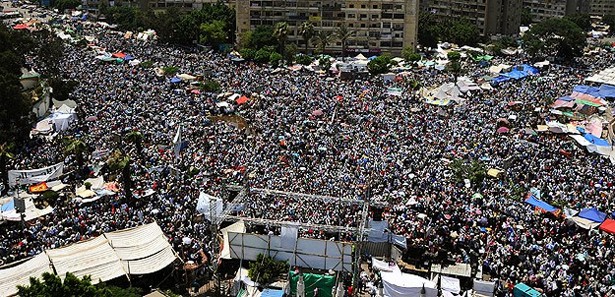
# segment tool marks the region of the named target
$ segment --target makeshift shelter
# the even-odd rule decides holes
[[[513,290],[513,296],[516,297],[538,297],[542,296],[542,294],[531,287],[523,283],[516,284]]]
[[[615,220],[611,219],[606,219],[599,227],[599,229],[603,231],[611,234],[615,234]]]
[[[45,253],[42,253],[19,265],[11,267],[6,269],[0,270],[0,296],[10,296],[18,293],[17,286],[20,285],[30,285],[29,279],[34,276],[38,277],[47,272],[53,274],[53,270],[50,264],[49,259]]]
[[[305,297],[313,297],[313,292],[314,288],[318,288],[318,297],[333,297],[332,295],[333,289],[335,285],[335,276],[310,273],[302,273],[305,290]],[[299,280],[299,274],[295,274],[292,270],[289,273],[290,278],[290,282],[291,296],[296,296],[297,290],[297,284]]]
[[[557,208],[545,202],[538,199],[532,195],[526,199],[525,202],[533,206],[543,210],[547,212],[554,212],[558,210]]]
[[[578,215],[579,217],[598,223],[602,223],[606,218],[606,213],[600,212],[597,208],[593,207],[595,208],[587,208],[580,211]]]

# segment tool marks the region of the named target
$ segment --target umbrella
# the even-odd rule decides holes
[[[85,120],[89,122],[92,122],[97,120],[98,118],[95,116],[90,116],[85,119]]]
[[[482,199],[483,197],[483,195],[479,193],[476,193],[472,195],[472,198],[475,199]]]
[[[191,90],[192,95],[193,94],[197,94],[196,95],[200,94],[200,90],[196,89],[195,89]]]
[[[312,113],[313,116],[319,116],[323,115],[323,111],[320,109],[316,109],[318,110],[314,110]]]
[[[130,61],[135,59],[134,56],[130,55],[125,55],[125,57],[123,59],[126,61]]]
[[[236,100],[236,102],[238,105],[242,105],[246,103],[250,99],[244,95],[240,97]]]
[[[511,130],[509,128],[505,127],[501,127],[497,129],[497,133],[502,134],[507,133]]]
[[[178,77],[174,77],[170,79],[170,82],[173,83],[177,83],[181,82],[181,79]]]

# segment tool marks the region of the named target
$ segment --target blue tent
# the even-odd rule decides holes
[[[0,205],[0,212],[4,212],[13,210],[15,209],[14,204],[14,200],[12,199],[10,200],[4,204]]]
[[[181,79],[178,77],[174,77],[170,79],[170,82],[173,83],[177,83],[181,82]]]
[[[576,100],[575,99],[569,96],[563,96],[565,97],[561,97],[558,99],[564,101],[568,102]]]
[[[527,73],[517,70],[513,70],[507,73],[504,73],[501,75],[509,78],[518,80],[523,78],[527,76]]]
[[[573,92],[576,92],[590,95],[596,97],[604,97],[601,93],[599,89],[600,88],[584,85],[578,85],[573,88]]]
[[[584,134],[584,138],[590,142],[591,143],[597,146],[610,146],[610,144],[605,140],[597,137],[589,133],[585,133],[587,134]]]
[[[606,218],[606,213],[601,212],[594,207],[595,208],[588,208],[581,210],[578,216],[598,223],[602,223]]]
[[[533,195],[530,196],[530,197],[525,200],[525,202],[531,205],[542,209],[548,212],[552,212],[558,210],[558,209],[545,202],[538,199]]]

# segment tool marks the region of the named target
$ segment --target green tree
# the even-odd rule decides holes
[[[18,140],[24,138],[28,133],[32,103],[21,92],[21,85],[19,81],[21,74],[21,68],[25,62],[25,58],[24,54],[31,53],[34,48],[35,42],[30,36],[21,31],[11,30],[6,26],[0,26],[0,139],[4,141],[11,139]]]
[[[255,55],[254,60],[259,63],[268,63],[271,55],[272,51],[270,51],[268,47],[264,47],[256,51]]]
[[[480,32],[477,26],[473,24],[466,20],[454,20],[449,28],[447,39],[456,44],[473,46],[477,44],[480,40]]]
[[[603,16],[602,21],[605,25],[609,26],[609,31],[611,34],[615,33],[615,15],[611,14],[609,15],[607,15]]]
[[[294,60],[294,59],[298,52],[298,48],[297,44],[293,43],[290,43],[285,45],[284,58],[285,62],[286,60],[288,64],[292,64]]]
[[[243,59],[248,60],[252,60],[254,59],[257,51],[251,48],[241,48],[239,51],[240,54]]]
[[[81,5],[81,1],[77,0],[57,0],[53,2],[53,7],[57,9],[62,12],[65,10],[70,9],[74,9]]]
[[[327,46],[333,41],[333,37],[334,37],[330,32],[326,31],[320,31],[315,35],[314,39],[320,53],[324,53],[326,49]]]
[[[43,36],[39,42],[39,49],[37,53],[37,60],[40,64],[42,71],[42,75],[46,77],[54,78],[58,78],[60,75],[60,63],[63,57],[64,53],[64,42],[59,38],[45,30],[43,30]]]
[[[332,64],[329,58],[325,56],[321,56],[319,60],[319,68],[324,71],[327,72],[328,72],[331,67]]]
[[[367,66],[370,73],[374,75],[381,74],[388,72],[390,68],[391,62],[391,56],[387,54],[383,54],[383,55],[377,57],[368,63]]]
[[[402,56],[406,62],[410,63],[414,65],[415,64],[421,60],[421,55],[417,53],[416,53],[414,49],[410,47],[404,47],[402,51]]]
[[[342,48],[342,56],[345,57],[346,53],[347,41],[352,37],[355,32],[354,30],[349,30],[347,26],[344,24],[340,25],[335,32],[335,34],[338,40],[340,40]]]
[[[200,26],[201,35],[200,36],[200,42],[206,44],[214,46],[218,46],[218,45],[227,41],[228,37],[224,22],[219,20],[215,20],[208,23],[202,23]]]
[[[122,181],[126,200],[132,199],[132,194],[131,187],[132,189],[131,164],[131,160],[129,156],[116,149],[110,156],[107,162],[107,164],[112,171],[121,172],[122,176]]]
[[[276,23],[273,31],[273,35],[277,41],[278,45],[278,53],[282,53],[282,56],[284,53],[284,49],[285,51],[284,45],[287,39],[288,31],[288,23],[284,22],[279,22],[277,23]]]
[[[81,280],[74,275],[68,272],[63,282],[60,277],[50,273],[44,272],[40,279],[32,277],[29,284],[24,286],[18,286],[18,295],[24,297],[62,296],[79,296],[102,297],[137,297],[141,296],[141,291],[136,288],[125,289],[113,286],[108,286],[104,284],[94,285],[91,284],[91,277],[86,276]]]
[[[276,38],[274,36],[274,32],[272,27],[268,26],[257,26],[251,34],[250,42],[249,47],[255,49],[260,49],[265,46],[276,46],[277,44]]]
[[[74,155],[80,170],[84,165],[84,159],[83,154],[89,152],[89,148],[87,144],[80,139],[72,138],[64,138],[64,153],[68,155]]]
[[[142,159],[143,155],[143,143],[144,137],[142,133],[138,131],[132,131],[126,134],[126,139],[130,142],[134,144],[138,154]]]
[[[305,42],[305,54],[309,53],[308,52],[308,49],[310,42],[313,38],[315,35],[314,25],[311,22],[307,21],[302,23],[300,29],[300,33],[302,37]]]
[[[297,54],[295,57],[296,64],[297,63],[302,65],[306,65],[306,66],[311,64],[313,60],[312,57],[309,56],[304,54]]]
[[[3,188],[2,192],[0,190],[0,195],[4,195],[9,188],[8,177],[7,163],[9,159],[13,159],[14,157],[13,152],[12,154],[13,148],[13,143],[3,143],[0,147],[0,178],[2,182]]]
[[[453,178],[458,182],[462,182],[466,179],[470,180],[471,184],[475,187],[480,186],[486,176],[486,169],[483,163],[475,160],[471,162],[466,162],[460,159],[457,159],[449,164],[453,172]]]
[[[272,52],[270,55],[269,60],[270,64],[274,67],[278,67],[283,58],[284,57],[280,54],[276,52]]]
[[[563,61],[570,61],[575,57],[581,56],[586,43],[586,38],[581,28],[573,22],[568,19],[551,18],[534,25],[533,25],[523,37],[524,47],[528,53],[536,58],[550,56],[554,56]]]
[[[276,280],[279,276],[288,272],[288,262],[277,261],[270,257],[259,253],[255,262],[250,262],[249,265],[248,276],[253,280],[261,284],[268,284]]]
[[[569,20],[575,23],[580,28],[584,31],[590,31],[592,28],[591,18],[589,14],[585,14],[578,13],[565,16],[564,18]]]
[[[461,56],[462,55],[458,52],[454,51],[451,51],[447,53],[447,57],[449,61],[449,63],[447,66],[448,71],[450,71],[454,76],[454,82],[457,82],[457,78],[462,69],[460,62]]]
[[[520,24],[524,26],[528,26],[533,23],[533,16],[530,9],[528,8],[523,8],[521,12],[521,20]]]
[[[426,47],[435,48],[440,38],[443,34],[444,29],[434,15],[428,12],[419,12],[419,24],[421,24],[418,29],[418,36],[417,34],[418,43]]]

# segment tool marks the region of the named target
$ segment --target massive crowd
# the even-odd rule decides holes
[[[246,127],[224,120],[211,121],[210,115],[220,114],[218,94],[185,92],[187,83],[171,84],[168,77],[160,77],[150,68],[96,61],[96,52],[67,44],[61,64],[63,77],[80,83],[70,96],[78,103],[79,122],[51,141],[35,138],[23,147],[9,168],[30,169],[62,162],[74,170],[77,160],[62,153],[62,136],[82,138],[92,150],[121,149],[132,158],[133,191],[138,195],[151,188],[157,193],[147,198],[125,200],[123,194],[83,205],[69,199],[60,202],[52,213],[29,223],[25,232],[16,224],[3,224],[0,234],[0,259],[9,263],[54,248],[96,236],[101,233],[157,221],[185,260],[197,260],[202,249],[210,258],[213,244],[206,220],[196,220],[196,203],[200,190],[215,196],[223,195],[222,186],[247,182],[253,187],[364,200],[376,200],[387,205],[383,213],[395,233],[407,236],[410,251],[406,257],[425,259],[444,250],[452,261],[470,263],[499,281],[499,296],[509,296],[513,284],[524,282],[552,296],[613,296],[615,281],[613,235],[594,230],[589,232],[548,214],[542,214],[525,204],[516,189],[540,188],[543,200],[554,201],[575,209],[592,206],[609,213],[615,210],[611,197],[614,175],[609,160],[574,147],[568,138],[550,133],[527,134],[520,131],[543,123],[553,98],[566,95],[590,73],[613,65],[613,53],[583,57],[568,67],[553,65],[538,76],[503,83],[489,91],[475,91],[461,103],[445,107],[429,105],[409,86],[413,80],[430,87],[452,80],[450,73],[429,69],[414,70],[402,80],[385,82],[379,77],[352,81],[328,80],[308,71],[284,71],[272,73],[270,68],[252,63],[232,63],[223,55],[190,48],[179,48],[150,41],[138,41],[100,27],[86,27],[84,34],[96,36],[96,44],[111,52],[122,51],[160,66],[178,66],[180,73],[203,74],[220,83],[223,91],[248,95],[249,102],[235,107],[236,116],[245,119]],[[355,227],[362,213],[357,204],[305,200],[253,194],[245,198],[241,216]],[[454,179],[445,159],[478,160],[488,168],[501,168],[507,173],[505,179],[489,179],[469,187]],[[143,153],[122,138],[130,131],[140,131],[144,137]],[[510,134],[496,134],[496,120],[515,114]],[[171,142],[179,126],[187,146],[175,158]],[[487,69],[468,62],[463,68],[473,80],[489,74]],[[63,179],[73,185],[87,178],[78,170]],[[524,57],[495,58],[492,63],[523,63]],[[387,87],[403,87],[402,97],[387,95]],[[103,167],[102,172],[106,179],[121,177]],[[508,101],[523,101],[522,107],[512,110]],[[323,233],[302,231],[302,236],[324,237]],[[38,72],[36,57],[29,57],[29,66]],[[572,151],[572,157],[560,153],[562,149]],[[92,166],[99,162],[87,157]],[[96,115],[95,121],[83,120]]]

